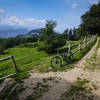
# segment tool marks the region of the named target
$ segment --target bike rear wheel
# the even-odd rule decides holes
[[[68,58],[70,61],[71,64],[73,60],[73,54],[72,53],[68,53]]]
[[[51,63],[51,67],[57,69],[61,67],[62,67],[62,58],[61,60],[60,56],[56,56],[52,58]]]
[[[66,54],[66,60],[67,64],[72,63],[73,59],[73,54],[69,52],[67,53]]]

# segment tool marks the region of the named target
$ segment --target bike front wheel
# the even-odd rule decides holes
[[[52,58],[51,63],[51,67],[57,69],[61,67],[62,67],[62,59],[58,56],[56,56]]]

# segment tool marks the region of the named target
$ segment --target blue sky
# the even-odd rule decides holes
[[[81,20],[80,18],[82,14],[84,14],[89,8],[92,4],[97,3],[98,3],[98,0],[0,0],[0,25],[19,26],[25,27],[28,28],[39,28],[44,27],[46,20],[52,20],[56,21],[58,25],[57,26],[56,30],[60,32],[67,28],[79,27],[77,26],[80,24]]]

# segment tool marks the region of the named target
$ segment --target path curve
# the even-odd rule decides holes
[[[76,67],[66,72],[65,71],[61,72],[56,72],[42,73],[42,74],[38,72],[31,73],[30,71],[30,76],[29,78],[24,80],[24,83],[23,83],[25,87],[29,87],[27,88],[26,88],[24,92],[22,92],[19,96],[20,100],[24,100],[26,97],[27,96],[33,93],[33,85],[34,87],[37,83],[38,82],[43,82],[43,79],[48,79],[47,82],[50,87],[50,90],[49,88],[48,92],[43,93],[43,95],[39,98],[35,100],[60,100],[61,93],[62,95],[67,89],[68,91],[70,87],[77,78],[77,77],[81,77],[86,78],[90,80],[94,83],[100,87],[100,80],[99,75],[100,77],[100,71],[98,70],[94,72],[89,71],[87,70],[83,70],[83,66],[85,66],[86,61],[87,63],[87,59],[88,59],[94,55],[96,47],[97,47],[99,41],[99,37],[95,45],[81,60],[74,65],[75,67],[76,65]],[[98,96],[100,96],[100,89],[96,90],[98,91],[93,91],[93,95],[94,94]],[[100,55],[100,47],[98,50],[98,55]],[[100,100],[100,98],[95,97],[95,100]],[[52,80],[51,82],[49,79],[50,77]]]

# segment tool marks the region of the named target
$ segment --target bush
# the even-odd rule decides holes
[[[43,50],[47,53],[55,53],[57,48],[58,48],[65,45],[65,43],[66,43],[64,39],[56,39],[54,40],[53,40],[47,44],[47,40],[46,42],[41,42],[39,45],[38,50],[40,50],[38,51]]]
[[[56,49],[57,48],[58,48],[65,45],[66,44],[66,40],[60,35],[56,35],[58,36],[55,36],[55,38],[52,42]]]
[[[45,43],[45,42],[41,42],[43,43],[40,43],[38,49],[39,51],[43,50],[48,53],[50,53],[54,52],[53,48],[53,44],[52,43],[48,44]]]
[[[33,45],[33,43],[26,43],[19,46],[21,48],[26,47],[31,48],[35,47]]]
[[[38,43],[37,42],[35,43],[28,43],[22,44],[18,47],[22,47],[20,48],[24,47],[33,48],[34,47],[38,47]]]
[[[38,51],[39,50],[40,51],[45,49],[45,44],[46,43],[43,42],[39,43]]]
[[[33,44],[33,47],[38,47],[39,45],[37,42]]]
[[[0,53],[3,53],[4,49],[1,45],[0,48]]]
[[[5,49],[11,48],[15,46],[20,45],[20,47],[34,47],[32,43],[31,45],[32,42],[36,42],[37,40],[37,38],[30,37],[30,38],[16,37],[12,38],[6,38],[0,39],[0,45],[3,45],[1,46]],[[31,44],[28,44],[26,43],[30,43]],[[35,44],[35,46],[36,46],[36,45]],[[2,47],[0,47],[0,48],[1,48]]]

